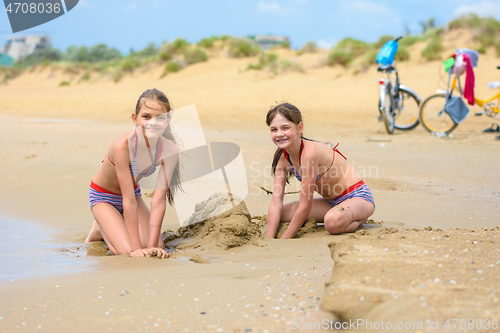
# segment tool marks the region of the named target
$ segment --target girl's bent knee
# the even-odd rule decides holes
[[[333,222],[328,223],[325,221],[324,225],[327,232],[334,235],[342,233],[341,226],[337,223],[331,223]]]

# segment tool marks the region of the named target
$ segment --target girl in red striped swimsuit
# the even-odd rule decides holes
[[[169,126],[171,106],[167,97],[161,91],[151,89],[146,91],[140,96],[132,116],[136,129],[123,135],[112,143],[100,167],[92,179],[89,191],[90,207],[95,220],[86,242],[104,240],[112,254],[128,254],[135,257],[156,255],[159,259],[168,257],[160,232],[166,208],[166,200],[172,205],[175,189],[180,187],[178,155],[179,151]],[[141,197],[139,180],[153,174],[160,166],[154,194],[151,201],[151,212]]]
[[[272,167],[274,178],[273,195],[268,214],[267,235],[274,238],[280,222],[291,222],[283,235],[282,239],[293,238],[305,221],[311,218],[324,222],[325,229],[332,234],[338,234],[346,232],[353,232],[373,214],[375,207],[372,193],[347,160],[337,149],[338,144],[333,149],[325,144],[306,139],[302,135],[304,128],[301,114],[298,108],[288,103],[282,103],[270,109],[265,120],[270,129],[273,142],[277,147],[274,157]],[[293,174],[301,183],[299,201],[283,204],[284,193],[289,174]],[[316,190],[323,198],[312,198]]]

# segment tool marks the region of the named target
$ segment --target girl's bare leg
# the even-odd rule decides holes
[[[363,199],[357,198],[353,198],[345,201],[329,210],[326,214],[324,218],[325,229],[332,234],[337,234],[355,231],[361,224],[365,223],[370,216],[374,213],[374,205]]]
[[[107,203],[100,203],[92,206],[92,212],[100,230],[102,236],[108,247],[113,254],[121,255],[130,253],[130,242],[128,233],[123,216],[111,205]]]
[[[311,210],[307,219],[314,218],[319,222],[323,222],[326,213],[332,208],[330,204],[326,199],[322,198],[314,198],[312,204]],[[281,222],[290,222],[299,206],[299,201],[295,201],[285,204],[283,207],[281,219]]]
[[[97,241],[102,241],[103,239],[103,237],[100,228],[95,219],[94,219],[92,228],[87,237],[84,243]]]

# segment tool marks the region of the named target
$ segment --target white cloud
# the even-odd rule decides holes
[[[332,48],[336,43],[337,45],[337,40],[332,38],[328,40],[322,39],[316,42],[318,48],[324,49],[328,49],[328,50]]]
[[[257,6],[258,11],[264,12],[267,11],[272,11],[276,12],[281,11],[281,7],[278,3],[274,2],[269,2],[269,3],[261,1],[258,4],[258,8]]]
[[[126,11],[132,11],[138,8],[138,4],[136,3],[132,3],[128,5],[123,9]]]
[[[365,1],[358,0],[356,1],[342,2],[341,5],[344,9],[353,10],[355,11],[366,12],[374,14],[383,14],[388,15],[392,14],[392,12],[388,7],[381,4]]]
[[[462,5],[458,7],[457,8],[454,12],[454,16],[460,16],[464,14],[467,14],[472,12],[477,14],[480,16],[489,16],[499,12],[500,8],[497,9],[497,5],[491,2],[483,1],[479,2],[481,3],[476,4],[466,5]],[[499,15],[494,15],[497,16]]]
[[[310,0],[294,0],[295,4],[296,3],[306,4],[310,2]]]

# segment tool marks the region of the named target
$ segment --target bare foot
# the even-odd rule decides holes
[[[88,235],[86,241],[85,239],[85,243],[90,242],[98,241],[102,241],[103,239],[100,228],[96,221],[94,220],[92,228]]]

